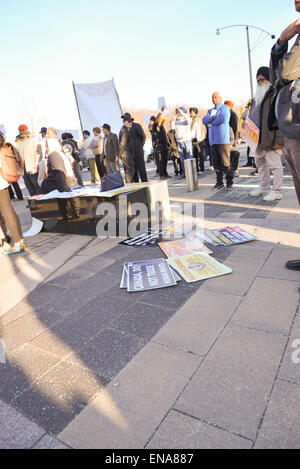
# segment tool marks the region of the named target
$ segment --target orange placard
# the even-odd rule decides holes
[[[257,152],[256,151],[259,141],[260,131],[259,129],[252,120],[248,117],[245,122],[241,131],[241,137],[248,145],[253,152]]]

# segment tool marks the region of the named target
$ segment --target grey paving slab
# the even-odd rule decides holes
[[[73,448],[110,449],[139,449],[143,448],[173,404],[176,398],[201,362],[200,358],[189,354],[167,348],[157,344],[148,343],[108,386],[103,392],[99,394],[83,412],[59,435],[59,439]]]
[[[47,329],[47,326],[37,318],[35,314],[30,314],[30,313],[3,327],[0,331],[0,335],[2,339],[5,343],[7,351],[10,352],[18,348],[23,345],[27,342],[38,336]]]
[[[145,449],[251,449],[253,445],[251,441],[240,437],[228,432],[215,427],[191,417],[172,410],[166,419],[161,425]]]
[[[206,355],[213,344],[233,314],[238,305],[241,301],[239,297],[222,293],[203,291],[201,287],[169,321],[166,326],[157,333],[153,340],[166,345],[195,353],[202,356]]]
[[[0,449],[29,449],[39,440],[40,440],[45,433],[45,431],[37,425],[0,400]]]
[[[45,435],[39,442],[32,447],[32,449],[39,450],[66,450],[70,449],[69,447],[58,440],[48,435]]]
[[[248,438],[254,439],[270,393],[273,385],[282,356],[286,339],[283,337],[249,329],[245,329],[235,326],[228,326],[199,369],[189,385],[175,405],[175,408],[196,417]]]
[[[80,269],[95,273],[98,273],[104,270],[116,261],[112,256],[101,255],[101,256],[96,257],[91,259],[87,261],[83,261],[80,265]]]
[[[53,369],[15,399],[12,405],[24,415],[37,423],[49,433],[57,434],[64,428],[88,405],[91,400],[103,387],[103,383],[89,371],[83,367],[79,367],[69,363],[62,362]]]
[[[25,315],[31,312],[33,312],[33,309],[31,305],[25,300],[23,300],[9,311],[0,317],[0,329],[3,327]]]
[[[76,353],[67,358],[68,363],[76,364],[87,368],[107,384],[110,380],[116,376],[145,345],[145,341],[135,336],[126,334],[122,332],[109,329],[105,329],[100,332],[88,342]]]
[[[144,340],[150,340],[160,328],[164,326],[171,316],[174,314],[175,310],[159,306],[143,304],[137,302],[110,324],[111,328],[128,334],[132,334]]]
[[[59,276],[47,283],[49,285],[58,286],[62,286],[65,288],[81,288],[81,283],[86,280],[87,280],[95,274],[91,271],[89,271],[77,268],[78,269],[74,269],[70,272],[64,273],[63,275]]]
[[[223,292],[229,294],[233,294],[239,296],[244,296],[252,284],[264,263],[266,259],[247,259],[247,263],[242,257],[231,256],[223,262],[234,271],[232,274],[227,275],[211,279],[204,284],[203,289],[209,291]]]
[[[272,254],[264,266],[260,273],[260,276],[300,282],[300,272],[286,269],[285,265],[287,261],[295,259],[300,259],[300,249],[296,248],[280,246],[275,246]]]
[[[59,358],[55,357],[54,356],[31,345],[27,344],[8,356],[7,359],[12,365],[19,368],[19,370],[23,372],[26,378],[29,383],[33,382],[54,367],[59,362]]]
[[[300,283],[292,282],[281,280],[266,278],[257,278],[254,282],[232,319],[232,323],[247,327],[251,327],[271,332],[289,335],[290,329],[297,311],[299,300],[299,291]]]
[[[281,368],[279,373],[279,377],[283,379],[289,380],[300,384],[300,318],[299,313],[297,317],[291,332],[291,336],[288,345]]]
[[[202,282],[198,282],[190,285],[183,281],[179,281],[177,285],[173,287],[150,291],[145,293],[139,301],[142,303],[159,306],[166,306],[172,308],[180,308],[194,293],[196,288],[199,288],[202,284]]]
[[[300,415],[299,411],[300,399],[300,386],[298,385],[278,380],[275,385],[267,410],[255,447],[257,449],[300,449]]]

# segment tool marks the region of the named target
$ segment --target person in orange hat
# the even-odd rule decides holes
[[[18,127],[19,133],[16,139],[16,146],[19,152],[24,163],[24,181],[27,189],[31,197],[32,196],[37,195],[39,191],[40,187],[38,183],[38,164],[40,159],[42,159],[42,150],[40,145],[38,141],[34,135],[30,133],[28,128],[24,123]]]

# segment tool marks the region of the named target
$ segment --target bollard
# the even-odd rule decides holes
[[[190,158],[192,159],[187,159],[184,161],[186,180],[188,192],[192,192],[198,190],[199,188],[197,170],[196,166],[196,162],[194,158]]]

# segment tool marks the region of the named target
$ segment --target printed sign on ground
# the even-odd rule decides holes
[[[128,292],[136,292],[164,288],[172,286],[176,286],[176,281],[168,264],[163,258],[158,260],[148,261],[136,263],[128,263],[128,269],[127,288]]]
[[[173,241],[160,243],[159,245],[166,255],[170,258],[179,257],[191,254],[198,252],[203,252],[207,254],[211,254],[212,253],[200,240],[185,238],[184,239]]]
[[[188,283],[191,283],[232,273],[232,269],[220,263],[213,258],[207,254],[198,253],[191,255],[169,259],[168,262]]]

